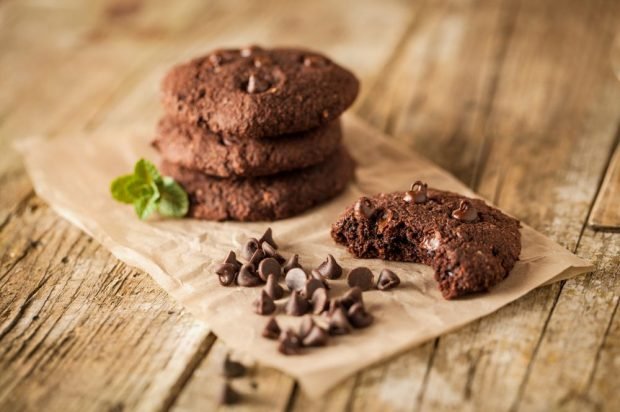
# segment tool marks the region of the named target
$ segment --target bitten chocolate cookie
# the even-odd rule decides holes
[[[161,167],[162,173],[172,177],[185,188],[190,198],[190,210],[188,216],[209,220],[226,220],[255,221],[283,219],[300,213],[340,193],[346,186],[353,174],[354,162],[344,148],[340,148],[322,163],[307,168],[265,177],[241,178],[220,178],[189,170],[175,164],[164,161]]]
[[[332,227],[332,236],[337,242],[346,246],[353,255],[363,258],[377,258],[399,261],[419,262],[432,267],[441,292],[447,300],[472,293],[486,291],[507,277],[518,258],[521,250],[519,222],[477,199],[472,199],[453,193],[431,189],[426,190],[426,185],[416,182],[411,191],[383,194],[373,197],[362,197],[353,206],[349,207]]]
[[[359,83],[353,74],[322,55],[307,50],[282,48],[264,49],[254,46],[249,48],[218,50],[175,67],[165,76],[162,85],[164,108],[168,114],[183,122],[198,124],[216,133],[247,138],[257,138],[275,136],[308,130],[327,123],[335,119],[352,104],[358,92]]]
[[[173,163],[177,163],[184,167],[220,177],[239,176],[256,176],[269,175],[313,165],[323,161],[338,149],[342,136],[339,119],[309,131],[276,138],[250,139],[231,137],[224,137],[188,123],[181,123],[170,117],[165,117],[159,122],[156,139],[153,143],[164,159]]]

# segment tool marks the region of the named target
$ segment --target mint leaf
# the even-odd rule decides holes
[[[150,216],[157,208],[159,197],[160,197],[159,192],[153,192],[150,197],[145,196],[135,201],[133,205],[136,212],[139,217],[143,220]]]
[[[135,175],[125,175],[117,178],[111,183],[110,187],[111,193],[114,199],[120,202],[128,204],[132,204],[139,196],[135,196],[133,192],[129,190],[129,186],[135,183]]]
[[[137,214],[141,219],[145,219],[157,210],[162,216],[181,217],[187,214],[189,207],[188,195],[181,186],[169,177],[162,177],[153,163],[141,158],[134,166],[134,174],[120,176],[111,183],[110,190],[114,199],[120,202],[133,205]]]
[[[171,217],[182,217],[187,214],[189,207],[189,202],[187,194],[179,184],[169,177],[163,177],[162,183],[159,186],[161,197],[160,197],[158,210],[161,215]]]
[[[149,161],[145,159],[140,159],[136,164],[134,168],[134,175],[140,180],[146,183],[150,183],[154,182],[158,184],[161,183],[161,176],[157,169],[155,165]]]
[[[140,199],[144,197],[149,198],[156,192],[159,193],[158,186],[154,182],[148,183],[142,181],[138,179],[134,176],[134,180],[128,183],[126,189],[129,194],[134,197],[134,201]]]

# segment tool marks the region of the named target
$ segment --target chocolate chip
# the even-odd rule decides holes
[[[322,282],[323,281],[318,280],[314,278],[311,278],[306,281],[306,283],[301,291],[302,296],[307,299],[310,299],[315,291],[320,288],[325,288]]]
[[[354,214],[357,220],[363,220],[371,218],[375,211],[375,209],[372,204],[369,198],[365,197],[361,197],[354,205]]]
[[[243,247],[242,252],[242,257],[247,260],[250,260],[255,252],[260,249],[259,241],[254,238],[249,238],[246,242]]]
[[[267,91],[272,85],[266,80],[252,73],[249,78],[247,84],[246,91],[252,94],[257,93],[261,93]]]
[[[372,289],[374,285],[374,277],[372,273],[369,268],[363,267],[359,267],[352,269],[347,278],[347,282],[350,287],[359,287],[362,291],[366,291]]]
[[[294,268],[301,268],[301,266],[299,263],[299,258],[297,254],[294,254],[286,261],[282,267],[284,273],[286,273],[290,270]]]
[[[275,275],[278,280],[281,275],[281,267],[277,260],[271,257],[269,258],[263,259],[260,263],[258,267],[258,273],[260,277],[263,281],[266,281],[269,275]]]
[[[285,282],[287,286],[290,291],[301,290],[305,285],[307,278],[307,276],[304,270],[300,268],[293,268],[287,272],[285,278]]]
[[[326,345],[329,337],[328,333],[323,329],[317,325],[314,326],[307,335],[303,338],[302,342],[303,346],[311,347],[324,346]]]
[[[217,67],[221,65],[223,63],[224,59],[222,55],[218,53],[213,53],[208,56],[208,59],[212,66]]]
[[[309,304],[305,298],[303,298],[297,290],[294,290],[288,300],[285,308],[286,314],[293,316],[301,316],[307,313],[310,309]]]
[[[285,262],[285,260],[277,251],[273,246],[266,242],[263,242],[261,246],[264,256],[271,257],[277,260],[278,263],[281,264]]]
[[[240,377],[245,375],[246,371],[246,367],[241,363],[236,361],[232,361],[229,354],[227,354],[224,360],[222,374],[227,378],[235,378]]]
[[[279,335],[280,337],[281,330],[275,318],[271,317],[262,332],[262,336],[268,339],[272,339],[273,340],[278,339]]]
[[[254,45],[243,47],[239,52],[242,57],[248,57],[262,50],[259,46]]]
[[[257,249],[250,258],[248,263],[252,264],[254,267],[258,267],[261,261],[265,258],[265,254],[261,249]]]
[[[253,264],[244,264],[241,268],[237,277],[237,284],[241,286],[250,287],[256,286],[261,284],[261,279],[257,276]]]
[[[219,402],[223,405],[231,405],[236,403],[240,401],[241,395],[236,391],[232,387],[227,381],[224,385],[220,394]]]
[[[469,200],[461,200],[458,208],[452,212],[452,217],[461,221],[469,223],[475,221],[478,217],[478,212]]]
[[[373,322],[374,318],[371,314],[366,311],[362,303],[358,302],[349,308],[347,315],[350,322],[355,328],[363,328],[369,326]]]
[[[388,269],[383,269],[380,273],[378,278],[377,285],[377,289],[382,291],[391,289],[396,287],[400,284],[400,280],[398,276],[392,271]]]
[[[350,289],[339,298],[335,301],[347,310],[352,306],[357,303],[363,303],[362,290],[358,287],[354,287]]]
[[[256,56],[253,61],[254,67],[258,68],[268,66],[272,64],[272,60],[269,57],[265,56]]]
[[[242,264],[237,260],[235,252],[231,250],[226,257],[223,263],[229,263],[234,265],[238,268],[240,268]]]
[[[337,306],[334,310],[328,317],[329,329],[329,333],[332,335],[341,335],[350,333],[352,328],[347,318],[346,314],[344,310],[341,306]]]
[[[337,279],[341,277],[342,273],[342,268],[336,261],[334,257],[330,254],[328,254],[326,260],[320,264],[316,270],[323,276],[329,279]]]
[[[303,62],[304,66],[309,67],[318,67],[316,68],[328,66],[329,62],[328,60],[322,57],[313,55],[310,55],[303,58]]]
[[[316,270],[312,270],[311,273],[311,277],[318,280],[322,282],[324,288],[328,290],[331,288],[327,280]]]
[[[422,182],[418,180],[412,184],[410,190],[406,192],[403,199],[407,202],[413,202],[417,204],[426,202],[428,198],[427,193],[427,184]]]
[[[395,214],[397,217],[396,213],[389,209],[383,211],[381,215],[377,220],[377,233],[382,234],[386,228],[387,228],[391,221],[395,219]]]
[[[284,263],[285,260],[277,251],[272,245],[266,242],[263,242],[261,247],[263,252],[264,252],[265,256],[272,257],[278,261],[280,263]]]
[[[279,284],[275,275],[272,274],[268,276],[266,283],[263,289],[272,299],[276,300],[282,298],[284,294],[284,290]]]
[[[236,277],[239,271],[238,267],[231,263],[222,263],[217,267],[215,272],[218,276],[219,281],[222,286],[228,286],[234,283]]]
[[[328,302],[327,292],[326,289],[320,288],[314,291],[311,298],[312,309],[312,313],[317,315],[322,313],[326,309]]]
[[[254,307],[254,312],[260,315],[269,315],[275,312],[276,307],[274,302],[272,298],[264,291],[266,290],[261,290],[261,293],[258,299],[254,301],[253,305]]]
[[[265,242],[272,246],[275,250],[279,247],[278,246],[273,239],[273,235],[272,230],[271,228],[267,228],[266,230],[259,240],[259,244],[261,244],[261,245]]]
[[[328,306],[327,310],[324,314],[324,316],[326,316],[329,320],[329,317],[335,313],[338,309],[343,307],[342,303],[341,303],[340,299],[332,299],[328,301]],[[346,310],[348,310],[348,308],[344,308],[346,313]]]
[[[289,329],[284,331],[280,335],[278,348],[279,352],[285,355],[290,355],[299,354],[301,347],[301,343],[299,337],[291,330]]]
[[[301,322],[298,336],[302,340],[309,334],[311,330],[315,325],[315,323],[311,315],[306,315],[302,318],[302,322]]]
[[[266,256],[274,256],[276,253],[277,255],[277,250],[272,246],[268,243],[267,244],[266,242],[261,244],[261,248],[262,250]]]

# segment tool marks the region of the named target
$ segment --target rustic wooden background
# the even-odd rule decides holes
[[[619,43],[613,43],[620,25],[619,0],[384,0],[312,1],[88,0],[0,0],[0,410],[111,410],[214,410],[221,379],[219,366],[227,348],[161,290],[146,274],[126,266],[50,210],[35,194],[11,143],[32,133],[53,137],[123,124],[152,128],[159,114],[158,83],[165,69],[175,62],[217,46],[249,44],[301,44],[325,51],[360,75],[364,90],[352,111],[440,164],[495,203],[596,265],[594,273],[537,290],[496,313],[349,378],[318,403],[307,400],[288,376],[255,364],[249,377],[233,382],[248,400],[237,409],[274,411],[405,410],[581,411],[620,410],[620,281],[620,233],[592,229],[618,227],[620,195],[620,85],[613,68],[620,72]]]

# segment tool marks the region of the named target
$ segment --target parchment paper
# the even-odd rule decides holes
[[[148,273],[170,294],[210,327],[215,334],[234,350],[245,352],[259,362],[279,369],[295,377],[304,391],[311,397],[319,396],[347,376],[362,368],[490,313],[541,285],[593,270],[589,264],[525,225],[522,230],[522,252],[519,261],[507,279],[489,293],[461,300],[445,301],[438,292],[431,268],[417,264],[354,259],[329,236],[330,225],[345,208],[361,195],[402,190],[418,179],[428,182],[429,186],[450,190],[473,196],[469,190],[449,174],[392,139],[387,138],[358,119],[344,116],[345,141],[359,165],[356,180],[341,196],[298,217],[271,223],[223,223],[196,221],[187,219],[139,221],[131,207],[117,203],[109,195],[109,184],[114,177],[129,172],[139,156],[158,161],[157,155],[149,146],[150,134],[120,130],[50,140],[29,139],[19,145],[37,193],[57,212],[100,242],[119,259]],[[364,294],[365,303],[376,319],[372,326],[349,335],[332,339],[327,347],[311,350],[300,356],[286,356],[279,354],[275,343],[260,336],[267,319],[253,313],[251,305],[261,288],[221,287],[213,270],[231,248],[239,250],[246,237],[260,235],[269,225],[273,228],[276,240],[285,256],[298,252],[304,267],[316,267],[330,252],[346,269],[365,264],[377,274],[384,267],[392,268],[402,279],[401,287],[389,292],[370,291]],[[300,319],[279,315],[279,323],[298,326]],[[338,281],[334,291],[344,288],[343,281]]]

